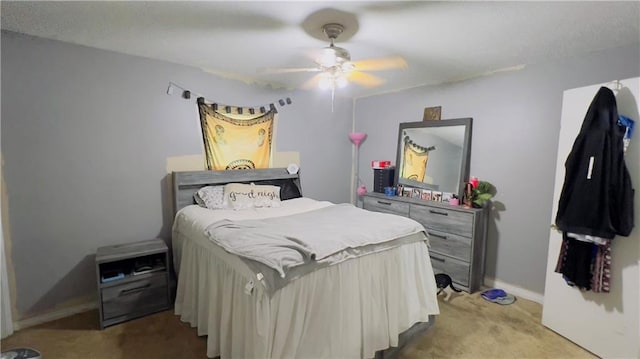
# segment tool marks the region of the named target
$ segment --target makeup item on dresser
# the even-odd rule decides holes
[[[371,167],[374,169],[382,169],[386,168],[391,167],[391,161],[385,160],[383,161],[379,160],[375,160],[371,162]]]
[[[396,188],[394,187],[384,187],[384,192],[386,196],[396,196]]]

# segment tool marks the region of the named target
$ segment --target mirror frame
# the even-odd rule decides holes
[[[473,118],[457,118],[459,119],[430,120],[415,122],[410,122],[400,123],[398,136],[396,160],[396,166],[394,182],[396,187],[399,185],[400,167],[403,147],[402,138],[403,131],[406,129],[444,127],[453,126],[464,126],[464,134],[462,152],[462,156],[460,166],[460,179],[458,185],[458,190],[456,194],[461,200],[464,189],[464,183],[468,180],[470,173],[471,141],[472,135],[472,128]],[[423,188],[429,188],[426,186]]]

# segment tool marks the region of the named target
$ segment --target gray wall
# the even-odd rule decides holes
[[[300,151],[302,184],[306,197],[348,203],[350,194],[351,145],[346,135],[351,130],[352,100],[337,98],[335,112],[331,113],[330,96],[311,92],[282,92],[218,78],[189,67],[7,32],[2,32],[2,153],[4,157],[7,189],[9,227],[16,284],[16,303],[18,320],[95,296],[94,252],[100,246],[169,235],[172,218],[167,199],[170,195],[166,189],[166,157],[201,154],[202,142],[195,99],[183,101],[178,94],[167,96],[166,89],[171,80],[221,103],[245,106],[268,104],[280,98],[291,97],[294,104],[281,107],[276,132],[276,151]]]
[[[543,293],[547,258],[549,227],[556,215],[551,213],[562,98],[563,91],[572,88],[640,75],[640,48],[636,45],[608,50],[577,58],[571,58],[527,66],[524,70],[496,75],[442,86],[422,87],[394,93],[358,99],[356,103],[355,129],[368,133],[368,138],[361,148],[359,165],[361,177],[368,186],[372,186],[372,171],[369,167],[370,160],[395,159],[399,122],[421,121],[424,108],[442,105],[442,119],[470,117],[474,118],[470,173],[497,186],[496,207],[492,213],[487,247],[486,276],[539,293]],[[640,180],[635,178],[636,188]]]

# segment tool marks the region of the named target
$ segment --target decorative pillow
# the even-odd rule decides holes
[[[206,205],[204,201],[197,192],[193,195],[195,203],[198,205],[206,208]]]
[[[224,186],[207,186],[200,189],[194,194],[194,198],[197,204],[203,207],[210,209],[221,209],[226,208],[226,203],[224,203]]]
[[[280,195],[280,187],[276,186],[268,185],[251,185],[255,190],[255,201],[254,206],[259,208],[264,207],[279,207],[281,202]]]
[[[259,181],[260,184],[280,186],[280,200],[282,201],[302,197],[301,193],[298,187],[292,179],[280,179],[278,180],[269,180]]]
[[[280,195],[281,196],[281,200],[286,200],[303,197],[302,196],[298,187],[293,181],[294,180],[286,180],[282,183]]]
[[[227,207],[237,210],[253,208],[270,207],[279,207],[280,203],[280,188],[277,186],[231,183],[224,186],[224,200],[227,204]]]

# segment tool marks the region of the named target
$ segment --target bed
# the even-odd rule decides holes
[[[332,209],[335,205],[302,197],[283,201],[281,207],[255,209],[247,211],[211,210],[194,205],[193,195],[200,187],[233,183],[251,183],[301,187],[299,176],[279,168],[254,170],[173,172],[175,219],[172,234],[173,260],[178,279],[174,313],[195,328],[200,336],[207,336],[207,356],[227,358],[377,358],[394,356],[402,345],[429,328],[439,312],[436,297],[436,287],[425,240],[408,240],[383,250],[373,250],[355,258],[340,252],[317,262],[312,270],[297,270],[305,266],[294,267],[288,273],[286,282],[274,269],[265,269],[264,264],[233,254],[211,239],[210,227],[221,220],[240,221],[249,218],[284,220],[286,216],[305,215],[315,210]],[[366,248],[378,248],[373,243]]]

